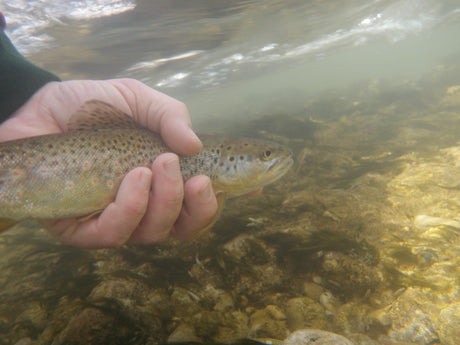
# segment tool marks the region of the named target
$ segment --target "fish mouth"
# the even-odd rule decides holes
[[[283,174],[290,169],[291,166],[293,165],[294,161],[291,154],[291,156],[278,158],[271,161],[266,170],[266,173],[279,173],[281,172]]]

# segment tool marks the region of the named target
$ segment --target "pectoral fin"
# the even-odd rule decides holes
[[[19,222],[13,220],[0,218],[0,233],[6,230],[7,230]]]
[[[222,192],[218,192],[217,194],[216,192],[216,197],[218,205],[218,208],[216,213],[208,225],[203,228],[199,233],[200,236],[210,230],[215,223],[219,218],[223,210],[226,198],[226,193]]]

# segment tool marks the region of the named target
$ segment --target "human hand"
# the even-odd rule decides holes
[[[154,162],[151,169],[139,167],[129,172],[120,185],[116,198],[98,217],[82,221],[75,219],[65,219],[48,221],[49,231],[61,241],[75,246],[87,248],[119,247],[127,241],[146,244],[159,242],[170,236],[181,238],[189,238],[209,224],[217,210],[217,202],[209,178],[205,176],[197,176],[190,179],[184,185],[181,177],[178,156],[172,153],[166,153],[159,156]],[[184,104],[133,79],[113,79],[115,80],[97,81],[84,80],[48,83],[34,94],[28,101],[0,126],[0,141],[4,141],[39,135],[62,132],[66,131],[69,117],[88,99],[97,99],[111,104],[133,117],[136,121],[158,133],[173,151],[185,155],[197,154],[202,147],[199,139],[192,131],[188,112]]]

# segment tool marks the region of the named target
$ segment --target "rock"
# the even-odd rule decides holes
[[[128,339],[135,336],[138,330],[133,328],[126,320],[122,320],[112,313],[104,312],[99,309],[93,308],[87,308],[70,320],[67,326],[54,340],[52,345],[78,345],[101,344],[119,343],[124,339]]]
[[[138,282],[130,280],[124,279],[111,279],[109,280],[105,280],[100,283],[91,291],[90,298],[96,300],[102,298],[113,298],[121,302],[127,306],[135,304],[144,304],[147,300],[148,294],[148,290],[146,286]]]
[[[224,290],[215,288],[209,283],[203,291],[204,295],[204,299],[208,299],[210,303],[214,305],[214,310],[216,311],[223,312],[228,311],[234,309],[235,305],[234,301],[232,297],[229,293]]]
[[[339,303],[337,299],[331,292],[327,291],[324,291],[320,296],[319,301],[322,306],[326,309],[328,315],[331,314],[333,315],[335,313],[337,306],[338,308]]]
[[[307,297],[298,297],[296,298],[292,298],[287,301],[285,311],[287,319],[287,325],[291,331],[308,327],[321,327],[326,319],[325,309],[317,302]]]
[[[434,323],[437,318],[437,314],[436,309],[421,290],[420,288],[408,288],[405,292],[400,295],[392,304],[389,310],[389,315],[391,319],[391,327],[388,334],[392,339],[403,341],[416,343],[422,345],[430,344],[438,340]]]
[[[381,328],[390,327],[392,323],[391,315],[390,314],[388,308],[383,308],[381,309],[375,310],[373,311],[369,314],[369,318],[372,323],[381,327]]]
[[[267,305],[265,309],[271,317],[275,320],[286,320],[286,316],[280,308],[275,305]]]
[[[252,338],[265,338],[284,339],[289,333],[289,331],[284,320],[277,320],[272,317],[270,310],[270,307],[269,310],[265,309],[259,310],[255,312],[251,315],[249,320],[250,336]]]
[[[168,298],[163,296],[163,302],[160,296],[154,291],[149,290],[148,286],[136,280],[118,278],[116,279],[108,279],[100,282],[91,292],[88,298],[91,303],[104,305],[107,301],[111,301],[109,308],[114,307],[116,312],[128,316],[132,321],[141,325],[147,325],[145,328],[152,332],[157,332],[162,324],[160,317],[165,318],[169,317],[168,313],[160,314],[164,309],[164,301],[168,301]]]
[[[313,300],[318,301],[321,295],[326,290],[322,286],[316,283],[312,282],[307,282],[303,284],[303,291],[306,296],[313,299]],[[320,281],[316,276],[314,280]]]
[[[457,345],[459,341],[460,337],[460,303],[454,303],[441,311],[438,323],[439,323],[439,329],[438,333],[442,345]]]
[[[322,265],[325,277],[325,284],[328,288],[337,290],[339,286],[341,294],[355,296],[361,296],[381,286],[383,279],[383,275],[378,269],[371,266],[359,259],[353,258],[341,252],[333,251],[329,251],[324,254]]]
[[[174,311],[174,316],[190,316],[198,313],[201,309],[198,303],[199,301],[197,297],[186,289],[178,287],[175,287],[170,299],[171,301],[171,305]]]
[[[45,309],[38,303],[29,303],[27,308],[17,317],[16,322],[20,323],[23,322],[30,322],[37,328],[45,328],[47,323],[47,313]]]
[[[356,334],[351,334],[347,335],[347,337],[353,344],[358,345],[381,345],[378,341],[374,340],[363,334],[355,333]]]
[[[281,345],[354,345],[351,341],[344,337],[340,335],[330,332],[314,329],[302,329],[294,332],[285,339]]]
[[[23,338],[16,342],[14,345],[30,345],[32,344],[32,340],[30,338],[26,337],[27,338]]]
[[[235,340],[239,339],[248,338],[250,334],[250,331],[248,327],[248,317],[244,312],[235,311],[227,315],[223,323],[223,324],[219,326],[216,333],[213,337],[213,342],[218,343],[227,344],[235,342]]]
[[[223,250],[230,256],[236,260],[240,260],[244,259],[248,263],[255,265],[262,265],[266,264],[275,260],[275,256],[273,250],[268,247],[260,241],[256,241],[253,237],[247,234],[242,234],[228,242],[223,246]]]
[[[369,316],[369,314],[372,310],[370,307],[358,302],[349,302],[344,304],[339,307],[334,315],[333,322],[334,320],[334,330],[339,332],[343,334],[360,333],[367,333],[371,327],[375,327],[371,324],[372,321]]]
[[[176,328],[170,335],[167,340],[168,343],[194,342],[198,342],[201,340],[196,336],[194,327],[186,323],[180,323]]]

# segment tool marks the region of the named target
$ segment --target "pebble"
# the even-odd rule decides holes
[[[287,325],[291,331],[304,328],[310,326],[322,328],[323,324],[326,319],[325,309],[321,305],[310,298],[306,297],[296,297],[291,299],[287,301],[285,311],[287,319]]]
[[[16,345],[30,345],[32,344],[32,340],[28,337],[24,338],[23,338],[19,340],[19,341],[14,344]]]
[[[186,323],[180,323],[176,328],[169,336],[167,340],[168,343],[192,342],[198,342],[200,339],[196,336],[194,327],[193,326]]]
[[[460,303],[455,303],[441,310],[439,320],[439,329],[438,334],[442,345],[458,345],[460,337]]]
[[[354,345],[351,341],[344,337],[340,335],[334,333],[321,330],[313,329],[302,329],[294,332],[285,339],[281,345]]]
[[[272,317],[270,313],[267,309],[263,309],[255,312],[250,316],[249,322],[250,338],[265,338],[284,339],[289,333],[289,331],[284,320],[277,320]]]
[[[268,305],[265,309],[271,317],[275,320],[286,320],[286,316],[280,308],[274,305]]]

